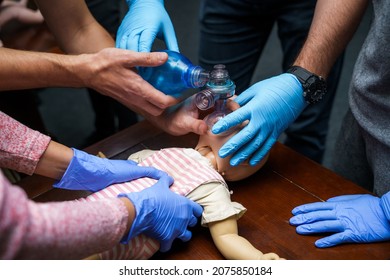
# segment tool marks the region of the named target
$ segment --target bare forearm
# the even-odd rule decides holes
[[[51,178],[56,179],[61,179],[67,168],[73,156],[73,152],[70,148],[58,143],[54,141],[51,141],[48,146],[37,165],[36,169],[34,173]]]
[[[326,78],[333,64],[337,58],[342,52],[352,37],[357,28],[367,6],[368,0],[347,0],[343,1],[335,0],[318,0],[311,28],[307,39],[301,51],[294,64],[302,67],[316,74]]]
[[[58,43],[63,51],[70,54],[93,53],[102,49],[115,46],[115,42],[108,32],[94,19],[84,1],[74,0],[61,1],[63,0],[36,0],[39,8],[45,18],[47,24],[54,35]]]
[[[86,56],[76,56],[45,53],[31,52],[15,50],[4,48],[0,48],[0,60],[2,64],[0,70],[0,90],[9,90],[48,87],[85,87],[84,79],[82,76],[89,72],[89,65],[93,61],[88,61]]]

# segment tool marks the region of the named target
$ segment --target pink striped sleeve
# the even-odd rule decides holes
[[[31,129],[22,124],[0,111],[0,167],[4,167],[8,168],[31,175],[34,171],[39,160],[46,149],[50,141],[51,138],[37,131]]]
[[[128,217],[128,213],[124,204],[118,199],[105,199],[89,203],[75,201],[48,203],[36,203],[28,199],[23,191],[18,186],[12,186],[0,171],[0,259],[81,259],[93,254],[107,250],[118,244],[125,232]]]

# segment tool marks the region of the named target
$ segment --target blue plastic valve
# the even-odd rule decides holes
[[[138,67],[139,73],[143,79],[147,81],[157,89],[168,95],[170,95],[176,98],[181,98],[184,91],[190,88],[199,88],[204,86],[208,80],[210,74],[200,66],[194,66],[188,58],[177,52],[169,50],[162,50],[168,54],[168,58],[167,62],[160,66],[154,67]]]

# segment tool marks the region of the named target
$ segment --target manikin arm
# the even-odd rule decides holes
[[[208,226],[210,230],[211,235],[216,246],[221,253],[226,259],[237,260],[272,260],[281,259],[278,255],[274,253],[270,253],[264,254],[253,246],[249,241],[238,234],[237,219],[233,216],[224,220],[216,222],[209,223]]]

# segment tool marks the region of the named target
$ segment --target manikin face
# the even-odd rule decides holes
[[[268,158],[268,154],[260,163],[255,166],[251,166],[248,161],[244,161],[244,162],[237,166],[231,166],[229,162],[232,156],[230,156],[223,158],[219,158],[218,153],[219,149],[233,136],[240,130],[242,126],[237,128],[228,135],[218,135],[214,134],[209,130],[206,135],[201,135],[199,139],[198,143],[195,149],[202,155],[209,159],[214,168],[223,176],[226,181],[236,181],[244,179],[255,173],[257,171],[264,165]],[[238,108],[238,104],[234,102],[231,102],[235,104],[234,109],[230,103],[229,108],[233,110]]]

